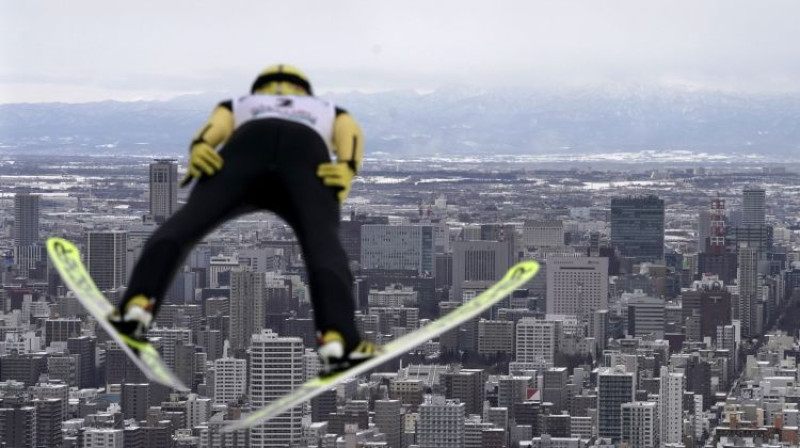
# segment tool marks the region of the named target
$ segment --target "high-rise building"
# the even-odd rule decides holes
[[[565,233],[563,220],[531,220],[525,222],[523,228],[523,239],[526,247],[557,247],[564,246],[565,242]]]
[[[129,419],[133,419],[140,421],[147,419],[147,412],[150,405],[149,397],[150,391],[150,385],[146,383],[135,384],[129,383],[124,383],[121,388],[121,405],[124,418]]]
[[[610,438],[613,443],[619,443],[621,437],[622,421],[621,408],[622,404],[634,401],[635,391],[634,375],[619,367],[601,368],[598,374],[597,410],[598,414],[598,437]]]
[[[669,444],[682,443],[683,433],[683,398],[685,387],[683,374],[676,372],[670,372],[668,367],[662,366],[660,372],[659,415],[658,421],[660,422],[660,439],[662,443]]]
[[[547,259],[546,267],[547,287],[546,305],[548,314],[559,314],[574,315],[588,320],[594,311],[608,308],[608,258],[602,257],[572,257],[552,256]]]
[[[96,338],[88,336],[80,336],[67,339],[67,349],[70,354],[79,356],[80,374],[78,375],[79,381],[78,388],[88,388],[95,387],[97,381],[95,377],[96,367]]]
[[[27,192],[14,194],[14,221],[13,234],[14,246],[30,246],[36,243],[39,238],[39,225],[40,205],[39,207],[40,196],[31,194]]]
[[[116,289],[126,284],[127,238],[127,232],[119,231],[93,231],[86,234],[87,242],[86,259],[88,272],[94,280],[98,288],[102,291]]]
[[[532,363],[538,363],[545,362],[550,365],[554,364],[556,354],[560,348],[561,341],[562,325],[560,321],[545,320],[529,318],[523,318],[517,323],[516,332],[516,342],[515,359],[517,362]]]
[[[383,399],[375,401],[375,424],[381,433],[385,434],[388,448],[402,448],[402,407],[400,400]]]
[[[754,337],[760,334],[759,331],[761,326],[758,320],[757,305],[759,297],[759,276],[758,272],[759,252],[756,248],[740,247],[738,250],[738,263],[739,267],[738,274],[739,291],[738,316],[742,326],[741,330],[744,337]]]
[[[190,329],[186,328],[173,328],[153,327],[148,332],[148,337],[152,339],[159,338],[161,343],[162,349],[161,355],[165,364],[174,371],[176,364],[176,346],[180,344],[190,344],[192,341],[192,334]]]
[[[540,385],[542,389],[542,401],[552,403],[550,410],[551,413],[559,413],[564,410],[568,410],[568,394],[567,385],[569,376],[566,367],[553,367],[544,371],[543,376],[543,385]]]
[[[48,398],[50,399],[36,399],[31,401],[36,409],[37,446],[56,447],[61,446],[63,438],[61,428],[61,423],[66,417],[63,413],[62,399]]]
[[[265,302],[265,277],[263,273],[250,272],[238,270],[231,271],[230,317],[229,339],[232,350],[239,350],[246,349],[252,335],[260,332],[264,327],[265,314],[264,310]]]
[[[0,440],[6,443],[8,447],[32,448],[39,446],[37,442],[37,427],[36,408],[33,406],[11,405],[11,406],[4,405],[0,410]]]
[[[627,306],[627,319],[628,335],[635,337],[641,337],[650,336],[656,339],[661,339],[664,337],[665,321],[665,304],[662,299],[643,295],[634,295],[628,299]]]
[[[379,217],[374,217],[363,215],[359,215],[353,212],[349,221],[342,221],[340,224],[339,235],[344,249],[350,261],[361,262],[361,226],[367,224],[376,224],[389,225],[388,217],[383,216]]]
[[[766,198],[765,189],[758,187],[747,187],[743,189],[743,205],[742,209],[743,213],[742,222],[742,226],[761,226],[766,224]]]
[[[238,402],[240,398],[246,395],[247,377],[247,360],[227,357],[217,359],[214,363],[215,372],[214,375],[214,403],[220,405],[224,405],[233,402]]]
[[[657,402],[629,402],[621,405],[621,437],[620,441],[630,448],[650,448],[659,446],[658,428],[657,424],[658,420]]]
[[[149,181],[150,203],[150,214],[156,223],[162,223],[177,210],[178,200],[178,177],[177,164],[175,159],[156,159],[150,166]]]
[[[249,369],[250,375],[250,387],[249,396],[251,405],[257,408],[265,406],[271,402],[288,394],[303,383],[303,360],[304,350],[302,339],[294,337],[280,337],[268,329],[261,333],[253,335],[251,339],[251,352]],[[257,448],[294,446],[302,442],[302,405],[287,411],[279,416],[251,429],[251,447]]]
[[[420,275],[435,276],[435,268],[434,257],[435,253],[434,228],[430,225],[390,225],[370,224],[361,226],[361,267],[365,270],[381,270],[414,271]]]
[[[503,276],[509,268],[509,247],[506,241],[455,241],[453,245],[453,265],[452,280],[453,284],[452,295],[455,301],[463,301],[463,291],[468,283],[471,288],[488,288]]]
[[[485,392],[485,385],[487,377],[486,372],[481,369],[458,369],[441,374],[440,381],[444,386],[445,390],[445,397],[449,399],[456,399],[465,404],[465,410],[466,414],[479,414],[482,412]]]
[[[426,401],[419,408],[419,424],[417,432],[417,443],[420,448],[462,448],[465,444],[465,404],[458,401],[448,400],[441,396],[426,396]]]
[[[705,252],[710,243],[712,219],[712,211],[708,209],[703,209],[699,211],[697,226],[697,242],[698,252]]]
[[[637,261],[662,261],[664,256],[664,230],[665,214],[664,201],[654,195],[639,197],[615,198],[611,201],[610,241],[612,246],[618,249],[623,256],[633,258]]]

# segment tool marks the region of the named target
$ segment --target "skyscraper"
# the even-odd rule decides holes
[[[417,440],[419,448],[462,448],[465,444],[465,404],[455,400],[448,400],[441,396],[435,395],[426,397],[426,401],[419,406],[419,426],[417,432]]]
[[[559,220],[550,220],[540,221],[533,220],[529,221],[525,221],[523,229],[523,239],[526,247],[552,247],[563,246],[565,243],[565,233],[563,221]]]
[[[613,443],[618,443],[621,437],[622,425],[621,404],[634,401],[634,376],[618,366],[611,368],[601,368],[598,374],[598,393],[597,397],[598,423],[598,436],[610,438]]]
[[[683,436],[683,405],[682,401],[685,388],[683,373],[670,372],[668,367],[662,366],[660,372],[659,416],[660,428],[660,438],[661,442],[666,444],[673,443],[681,443]]]
[[[747,187],[743,189],[743,213],[742,226],[761,226],[766,224],[766,200],[765,189],[758,187]]]
[[[616,198],[611,200],[611,226],[610,239],[611,245],[617,248],[623,256],[631,257],[638,261],[662,261],[664,254],[664,224],[665,216],[664,201],[655,196],[638,197]]]
[[[742,326],[742,335],[745,337],[754,337],[759,334],[760,327],[757,316],[757,310],[756,306],[758,301],[759,285],[758,265],[759,257],[759,252],[756,248],[743,247],[738,248],[738,261],[739,267],[738,276],[739,292],[738,317]]]
[[[163,222],[176,211],[178,202],[177,200],[178,192],[178,179],[177,164],[175,159],[156,159],[150,166],[149,184],[150,200],[150,214],[155,222],[159,224]]]
[[[14,218],[13,237],[15,246],[29,246],[35,244],[39,237],[39,223],[40,205],[39,207],[40,196],[31,194],[28,192],[21,192],[14,195]]]
[[[231,349],[236,350],[246,349],[252,335],[260,332],[264,327],[265,314],[264,309],[265,299],[265,277],[263,273],[234,270],[231,274],[230,315],[230,327],[229,334]]]
[[[546,305],[548,314],[563,314],[579,316],[580,318],[589,319],[593,312],[600,309],[608,309],[608,258],[602,257],[572,257],[550,256],[547,261],[547,292]]]
[[[98,288],[102,291],[116,289],[126,284],[127,232],[119,231],[98,231],[96,232],[87,232],[87,247],[86,254],[87,268]]]
[[[622,420],[621,431],[621,442],[626,443],[629,448],[650,448],[660,446],[659,443],[657,424],[658,420],[657,403],[653,402],[632,402],[621,405],[621,416]]]
[[[280,337],[269,329],[261,333],[253,335],[251,339],[250,376],[250,403],[256,408],[264,407],[271,402],[288,394],[303,382],[303,359],[304,349],[301,338],[291,337]],[[251,447],[257,448],[294,446],[302,441],[302,406],[298,406],[263,424],[251,429]]]
[[[4,405],[0,410],[0,440],[6,443],[10,447],[27,447],[32,448],[39,446],[37,442],[37,427],[36,408],[33,406],[11,405]]]
[[[389,448],[402,448],[402,408],[400,400],[381,399],[375,401],[375,416],[374,418],[375,424],[382,433],[386,435],[386,441]]]

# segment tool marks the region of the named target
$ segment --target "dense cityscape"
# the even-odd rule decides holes
[[[800,342],[800,170],[796,167],[719,163],[595,166],[580,162],[547,166],[479,160],[368,160],[343,208],[340,234],[353,270],[357,325],[365,339],[381,344],[420,328],[491,286],[518,260],[538,260],[543,266],[538,276],[479,318],[253,429],[222,433],[222,426],[292,391],[320,369],[302,249],[287,224],[263,212],[226,223],[203,240],[184,262],[149,333],[165,360],[192,392],[177,392],[149,382],[68,291],[45,254],[44,240],[55,235],[78,243],[92,277],[111,301],[118,301],[148,236],[183,203],[189,192],[177,186],[185,166],[184,160],[127,157],[3,156],[0,161],[0,447],[122,448],[167,447],[471,448],[704,447],[788,447],[800,444]]]

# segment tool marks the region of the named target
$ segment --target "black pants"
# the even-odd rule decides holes
[[[267,210],[275,213],[291,225],[301,243],[308,275],[316,324],[318,331],[337,330],[344,336],[349,350],[360,340],[354,321],[354,301],[352,291],[352,275],[338,235],[340,208],[335,191],[325,186],[316,175],[317,165],[330,161],[328,150],[320,137],[306,126],[284,120],[262,119],[247,123],[236,130],[220,153],[224,161],[224,167],[213,176],[201,178],[190,195],[188,202],[156,230],[147,242],[132,275],[121,307],[134,295],[143,294],[161,301],[176,272],[195,243],[223,222],[249,212]]]

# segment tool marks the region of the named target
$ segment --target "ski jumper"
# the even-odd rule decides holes
[[[120,308],[134,295],[143,294],[155,300],[153,314],[158,313],[158,307],[174,276],[194,244],[223,222],[253,211],[272,211],[282,218],[293,228],[302,248],[307,271],[316,326],[319,332],[336,330],[344,337],[349,351],[361,340],[354,323],[354,301],[352,291],[352,276],[339,236],[340,207],[336,190],[324,185],[316,171],[321,163],[330,162],[336,139],[334,135],[341,118],[347,115],[346,123],[355,122],[345,111],[328,102],[312,96],[272,95],[252,94],[221,103],[193,143],[202,142],[211,133],[222,135],[225,142],[219,153],[224,161],[223,168],[211,176],[200,177],[185,205],[160,226],[148,240],[136,265]],[[349,161],[354,172],[361,158],[357,151],[360,142],[353,141]]]

